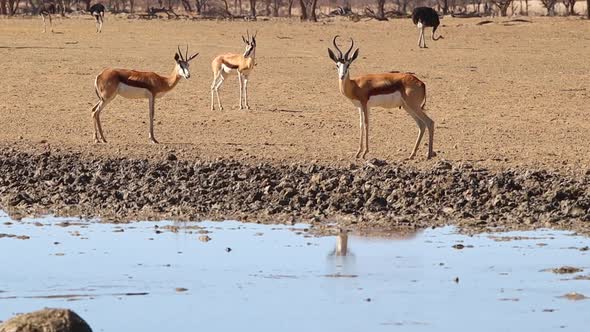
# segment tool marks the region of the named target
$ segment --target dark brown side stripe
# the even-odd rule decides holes
[[[230,63],[225,61],[226,60],[222,60],[222,64],[231,69],[236,69],[240,66],[237,65],[234,65]]]
[[[397,82],[393,83],[394,82],[388,82],[380,86],[375,87],[369,91],[368,95],[369,99],[371,96],[379,95],[390,94],[397,92],[399,92],[403,87],[401,83]]]
[[[150,86],[144,82],[136,80],[130,80],[129,78],[122,75],[119,75],[118,78],[121,83],[128,85],[133,87],[146,89],[150,91]]]

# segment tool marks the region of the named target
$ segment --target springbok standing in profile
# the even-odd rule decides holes
[[[350,58],[349,56],[354,46],[354,42],[351,38],[351,46],[344,55],[335,42],[338,36],[334,36],[333,44],[337,52],[338,56],[328,47],[328,55],[336,64],[338,71],[340,92],[346,97],[358,108],[360,117],[360,129],[359,148],[356,154],[356,158],[365,157],[369,150],[369,111],[371,107],[393,108],[403,107],[418,125],[419,133],[413,150],[409,158],[414,158],[426,128],[428,128],[429,136],[429,148],[427,156],[429,159],[435,155],[433,149],[434,121],[425,114],[423,109],[426,99],[426,85],[412,74],[395,72],[365,75],[350,79],[349,74],[349,68],[352,62],[358,57],[359,51],[358,47]]]
[[[175,66],[172,72],[169,76],[162,76],[152,72],[142,72],[133,70],[108,68],[102,71],[95,79],[95,91],[99,99],[98,103],[92,108],[92,114],[94,126],[94,143],[107,142],[104,137],[100,120],[100,114],[104,107],[118,95],[131,99],[149,99],[149,137],[151,142],[157,144],[158,142],[154,136],[153,124],[154,120],[154,107],[155,99],[161,97],[174,88],[182,77],[186,79],[190,79],[189,62],[196,57],[199,53],[193,55],[188,58],[188,44],[184,57],[179,48],[174,58],[175,62]]]
[[[432,27],[432,33],[431,37],[434,42],[440,39],[445,39],[442,35],[435,37],[435,32],[440,24],[438,13],[432,8],[428,7],[416,7],[412,13],[412,21],[420,30],[418,45],[421,48],[426,48],[424,33],[425,27]]]
[[[239,106],[240,110],[245,109],[250,109],[248,102],[248,92],[247,88],[248,82],[248,78],[253,69],[256,64],[255,60],[256,46],[256,33],[250,38],[248,31],[246,39],[243,35],[242,38],[246,46],[245,52],[241,54],[228,53],[217,56],[212,62],[212,69],[214,78],[211,87],[211,110],[214,110],[214,93],[216,96],[220,110],[223,110],[218,91],[225,79],[233,70],[237,70],[240,93],[240,97]],[[244,105],[242,102],[244,99]]]
[[[46,33],[46,16],[49,19],[51,32],[53,32],[52,18],[51,15],[56,13],[56,7],[54,3],[44,3],[40,6],[39,11],[39,15],[42,17],[44,29],[43,32]]]
[[[95,4],[89,8],[89,11],[96,21],[97,31],[99,34],[102,30],[105,12],[105,6],[100,3],[96,3],[98,4]]]

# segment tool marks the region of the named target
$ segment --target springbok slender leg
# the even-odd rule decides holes
[[[418,104],[419,105],[408,105],[407,111],[410,112],[410,110],[413,112],[414,116],[418,117],[428,129],[429,137],[429,147],[427,157],[429,159],[435,156],[433,148],[434,128],[434,121],[423,111],[422,107]]]
[[[100,114],[105,107],[108,103],[108,101],[101,99],[93,108],[92,110],[92,114],[94,122],[95,132],[94,139],[95,137],[95,143],[107,143],[107,142],[104,136],[100,120]]]
[[[221,103],[219,93],[218,91],[220,87],[223,83],[225,76],[221,70],[214,78],[211,88],[211,110],[214,110],[214,94],[216,95],[218,104],[220,110],[223,110],[223,107]]]
[[[239,104],[239,108],[241,111],[244,107],[243,106],[243,89],[244,91],[243,84],[243,75],[239,70],[238,72],[239,90],[239,97],[240,99]]]
[[[50,31],[53,33],[54,32],[52,23],[52,19],[51,15],[47,15],[49,16],[50,27]]]
[[[415,114],[411,108],[409,108],[406,104],[402,105],[407,112],[415,121],[418,126],[419,131],[418,134],[414,147],[409,157],[409,159],[413,159],[415,156],[420,144],[421,140],[422,140],[425,129],[425,125],[423,121]]]
[[[152,94],[149,98],[149,127],[150,125],[149,132],[149,136],[151,143],[158,144],[159,142],[155,139],[154,132],[154,123],[155,103],[155,99],[153,95]]]
[[[363,108],[362,106],[358,108],[359,114],[359,147],[357,152],[355,156],[355,158],[359,158],[360,157],[363,150],[364,132],[364,118],[365,114],[364,113]]]
[[[249,111],[250,107],[248,101],[248,75],[244,75],[243,81],[244,87],[245,105],[246,109],[248,109]]]
[[[97,117],[96,110],[101,106],[102,100],[98,100],[100,101],[92,108],[92,113],[94,132],[94,143],[100,143],[100,140],[98,134]]]
[[[42,13],[41,15],[43,22],[43,26],[44,28],[43,33],[46,33],[46,20],[44,15]]]
[[[362,155],[363,160],[366,156],[369,151],[369,110],[370,110],[368,106],[365,106],[364,109],[363,114],[364,112],[363,120],[364,130],[365,146],[364,151]]]

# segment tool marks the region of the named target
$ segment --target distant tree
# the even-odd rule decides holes
[[[386,20],[385,15],[385,8],[384,10],[385,4],[385,0],[377,0],[377,11],[376,18],[379,20]]]
[[[587,18],[590,19],[590,0],[587,0]]]
[[[574,8],[577,0],[562,0],[562,2],[566,8],[566,14],[569,15],[577,15]]]
[[[249,0],[250,4],[250,16],[255,17],[256,17],[256,0]]]
[[[304,0],[299,0],[300,5],[300,9],[301,15],[300,17],[302,21],[307,20],[308,20],[307,9]]]
[[[403,13],[407,13],[407,6],[409,2],[409,0],[395,0],[395,3],[399,11]],[[445,2],[449,0],[443,0]]]
[[[547,15],[550,16],[554,16],[555,14],[555,6],[557,2],[557,0],[541,0],[541,2],[543,5],[547,10]]]
[[[317,22],[316,10],[317,6],[317,1],[319,0],[299,0],[300,5],[301,17],[300,17],[302,21],[308,21]]]
[[[501,16],[507,16],[507,11],[508,9],[511,5],[513,1],[514,0],[490,0],[491,3],[498,7]],[[553,0],[555,1],[557,0]]]

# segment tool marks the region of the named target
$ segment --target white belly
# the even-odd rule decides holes
[[[371,96],[366,106],[370,108],[374,107],[391,108],[396,108],[402,106],[403,104],[400,91],[395,93],[378,95]],[[353,104],[357,107],[360,107],[360,102],[357,100],[352,100]]]
[[[123,83],[119,83],[118,90],[118,94],[125,98],[134,99],[142,99],[149,98],[151,94],[152,93],[148,90],[143,88],[139,88],[127,85]]]
[[[231,73],[233,69],[232,69],[227,66],[223,64],[222,63],[221,68],[223,71],[224,72],[227,74]]]

